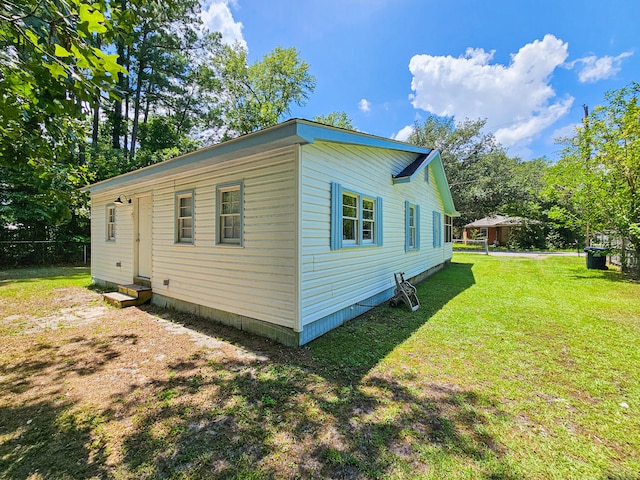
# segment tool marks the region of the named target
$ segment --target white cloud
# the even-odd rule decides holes
[[[457,120],[487,118],[486,128],[495,134],[497,140],[506,146],[529,143],[533,137],[567,113],[573,104],[574,98],[556,99],[556,94],[549,81],[553,71],[564,63],[568,55],[568,44],[548,33],[542,40],[537,40],[524,46],[515,54],[511,54],[511,64],[490,64],[495,51],[487,52],[480,48],[475,49],[469,48],[464,55],[456,58],[449,56],[416,55],[410,60],[409,68],[413,76],[411,87],[415,93],[410,96],[414,107],[442,116],[455,116]]]
[[[633,52],[624,52],[616,57],[606,56],[599,58],[594,55],[589,56],[578,59],[568,64],[568,68],[572,68],[578,64],[582,64],[582,68],[578,74],[580,83],[591,83],[611,77],[621,70],[622,60],[633,55]]]
[[[204,24],[211,32],[221,32],[223,43],[230,44],[238,42],[246,49],[247,45],[242,33],[243,26],[242,22],[236,22],[234,19],[230,9],[230,4],[235,7],[235,1],[231,0],[207,0],[202,3],[201,17]]]
[[[359,110],[366,113],[367,111],[368,113],[371,109],[371,102],[363,98],[364,99],[361,99],[358,105]]]
[[[400,131],[396,133],[391,135],[391,138],[395,140],[402,141],[407,141],[412,132],[413,132],[414,128],[413,126],[404,126]]]

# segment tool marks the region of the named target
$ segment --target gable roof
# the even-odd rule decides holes
[[[177,173],[194,169],[201,166],[221,163],[242,154],[246,156],[259,153],[265,150],[297,144],[311,144],[317,141],[323,141],[380,148],[422,154],[427,153],[431,150],[390,139],[343,129],[301,119],[292,119],[280,124],[195,151],[84,187],[82,190],[95,192],[116,186],[123,186],[144,178],[146,180],[156,177],[162,177],[169,173]]]
[[[248,156],[265,150],[298,144],[305,145],[320,141],[378,148],[418,154],[416,160],[394,177],[394,183],[402,183],[405,176],[410,182],[426,165],[433,164],[434,176],[444,203],[446,215],[457,216],[439,153],[434,150],[386,138],[339,128],[302,119],[295,118],[274,126],[167,160],[84,187],[82,191],[98,192],[102,190],[131,185],[141,180],[150,180],[171,174],[189,171],[205,166],[217,164],[242,155]]]
[[[431,165],[435,181],[443,201],[444,210],[447,215],[456,216],[461,215],[456,210],[453,201],[440,154],[438,150],[431,150],[427,153],[419,156],[399,173],[393,177],[393,184],[412,182],[420,172]]]

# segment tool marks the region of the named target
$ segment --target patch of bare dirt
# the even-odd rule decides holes
[[[23,410],[32,407],[35,412],[41,410],[39,406],[44,398],[61,408],[70,408],[75,412],[97,412],[110,418],[107,430],[113,441],[106,463],[114,465],[121,460],[123,446],[118,442],[135,427],[135,413],[158,394],[158,385],[165,384],[172,376],[184,371],[191,371],[208,362],[229,362],[235,364],[267,361],[266,355],[189,328],[161,316],[171,316],[148,307],[116,310],[102,301],[100,294],[81,288],[69,288],[59,291],[43,316],[29,314],[13,315],[0,319],[0,325],[10,334],[1,337],[3,347],[0,353],[0,407],[20,405]]]
[[[100,294],[80,287],[69,287],[52,290],[51,294],[43,298],[33,299],[38,305],[33,310],[43,312],[37,315],[24,310],[19,313],[12,314],[4,317],[0,317],[0,325],[11,328],[25,334],[39,333],[53,329],[77,327],[98,321],[109,313],[109,307],[102,302]]]

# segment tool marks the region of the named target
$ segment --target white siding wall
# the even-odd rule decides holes
[[[374,148],[355,147],[317,142],[302,148],[301,162],[304,166],[301,184],[303,225],[301,279],[302,323],[307,324],[394,286],[393,272],[405,272],[405,278],[412,277],[451,258],[451,246],[443,243],[443,247],[433,248],[432,211],[440,211],[444,220],[443,205],[431,174],[428,184],[423,170],[413,182],[393,185],[392,175],[398,173],[416,158],[415,154],[388,151]],[[342,184],[344,189],[352,189],[359,193],[383,197],[383,246],[348,248],[330,251],[330,214],[331,196],[330,185],[332,181]],[[420,206],[420,227],[421,247],[419,251],[405,252],[405,200]]]
[[[134,274],[133,237],[134,226],[133,217],[133,204],[126,204],[115,206],[116,236],[115,241],[106,241],[106,204],[113,204],[113,200],[117,198],[119,193],[109,192],[109,193],[91,196],[91,260],[92,278],[117,283],[131,283]]]
[[[155,292],[178,299],[293,328],[295,305],[295,239],[296,197],[295,178],[296,164],[295,147],[266,154],[224,163],[208,171],[155,184],[154,206],[153,287]],[[243,220],[244,247],[216,245],[216,185],[242,181],[244,187]],[[175,244],[174,202],[176,192],[194,190],[194,245]],[[169,286],[163,286],[163,280],[169,280]]]
[[[394,286],[393,273],[403,271],[407,277],[415,276],[451,258],[451,244],[438,248],[432,246],[432,210],[444,211],[433,177],[428,184],[422,171],[412,183],[393,185],[392,177],[414,160],[416,154],[317,142],[300,148],[301,159],[297,159],[298,145],[202,168],[179,176],[170,175],[159,181],[117,187],[92,195],[92,273],[94,278],[119,283],[130,283],[135,273],[134,256],[134,209],[136,195],[153,194],[153,239],[152,284],[154,292],[173,298],[277,324],[297,330],[299,314],[303,326]],[[331,181],[340,183],[345,189],[383,198],[384,245],[330,251]],[[216,245],[216,185],[243,182],[243,247]],[[194,245],[175,244],[175,193],[194,191]],[[405,252],[405,201],[420,205],[420,251]],[[123,193],[134,199],[133,203],[116,207],[116,242],[106,242],[106,205]],[[301,223],[300,235],[297,231],[299,218]]]

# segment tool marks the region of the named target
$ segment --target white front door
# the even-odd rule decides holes
[[[145,196],[137,198],[137,237],[136,241],[137,249],[137,276],[151,279],[152,261],[152,196]]]

